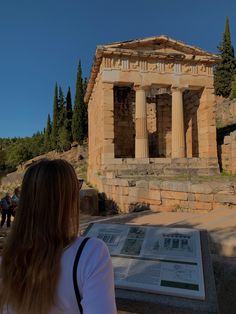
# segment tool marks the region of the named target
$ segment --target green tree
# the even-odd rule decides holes
[[[58,87],[56,82],[54,94],[53,111],[52,131],[52,136],[51,141],[52,139],[52,148],[55,149],[57,144],[58,132],[58,121],[59,119],[58,114],[59,116],[58,109],[58,105],[59,107],[58,100]]]
[[[72,121],[72,132],[73,140],[78,142],[82,144],[85,137],[85,112],[84,93],[84,87],[83,83],[82,74],[81,62],[79,60],[79,63],[77,73],[76,90],[75,97],[73,114]]]
[[[66,98],[66,116],[68,121],[67,128],[69,134],[70,140],[71,142],[72,140],[72,114],[73,116],[72,103],[71,96],[70,87],[68,87],[68,90]]]
[[[68,120],[66,116],[66,108],[64,107],[62,111],[62,117],[63,125],[60,127],[59,132],[57,147],[57,150],[61,151],[65,151],[70,149],[70,145],[71,143],[70,139],[70,135],[68,131]]]
[[[58,124],[59,129],[58,132],[58,140],[56,148],[58,151],[62,151],[67,150],[70,148],[70,134],[68,130],[68,126],[69,122],[67,118],[67,109],[65,105],[66,105],[64,98],[63,92],[60,86],[59,89],[59,112],[58,117],[59,115]]]
[[[88,115],[87,106],[85,102],[84,103],[84,136],[87,137],[88,137]],[[85,96],[87,88],[87,83],[88,85],[87,78],[85,78],[83,82],[83,88],[84,96]]]
[[[6,160],[6,151],[2,149],[0,149],[0,170],[5,168]]]
[[[44,136],[44,143],[46,151],[50,151],[52,146],[51,143],[52,128],[51,117],[50,119],[50,114],[48,114],[47,123],[47,125]]]
[[[32,158],[33,157],[32,153],[29,148],[29,145],[25,142],[21,141],[23,142],[15,143],[14,145],[10,146],[8,151],[7,152],[7,165],[11,167],[14,167]]]
[[[64,110],[65,104],[64,96],[61,86],[59,88],[59,92],[58,109],[58,130],[63,126],[64,122],[64,117],[65,119],[64,112],[65,114]]]
[[[234,79],[232,81],[231,88],[230,99],[233,100],[231,99],[236,99],[236,75],[234,75]]]
[[[230,33],[229,20],[227,16],[226,20],[225,29],[223,36],[223,39],[218,48],[220,52],[221,58],[220,62],[218,64],[215,68],[214,75],[214,83],[215,93],[216,95],[220,95],[224,97],[228,97],[230,95],[231,89],[231,83],[234,75],[236,71],[236,62],[234,54],[234,49],[231,43],[231,37]]]

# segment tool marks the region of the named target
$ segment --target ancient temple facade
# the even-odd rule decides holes
[[[97,47],[85,98],[88,104],[89,144],[88,181],[98,186],[102,177],[110,178],[135,175],[170,175],[190,173],[204,175],[218,173],[215,116],[215,99],[213,85],[213,67],[218,61],[218,56],[165,36],[160,36],[149,38],[115,43]]]

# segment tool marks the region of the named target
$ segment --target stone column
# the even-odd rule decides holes
[[[185,157],[185,142],[184,127],[184,123],[183,102],[183,88],[176,87],[172,87],[171,89],[172,93],[172,158],[181,158]]]
[[[142,86],[135,86],[136,95],[135,100],[135,127],[136,131],[135,144],[135,158],[148,158],[149,156],[148,141],[147,120],[147,115],[146,94],[146,87]]]

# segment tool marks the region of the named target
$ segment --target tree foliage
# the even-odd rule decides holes
[[[52,125],[51,121],[50,114],[48,114],[47,125],[44,135],[44,141],[45,149],[46,151],[50,151],[52,147]]]
[[[214,75],[214,83],[215,93],[216,95],[220,95],[227,98],[230,94],[231,90],[231,84],[233,77],[236,72],[236,62],[234,54],[234,49],[231,43],[231,37],[228,16],[226,19],[225,30],[223,35],[223,39],[218,48],[221,56],[221,59],[219,63],[215,68]]]
[[[44,139],[44,134],[39,132],[38,132],[31,137],[9,139],[1,138],[0,141],[2,148],[0,152],[0,168],[13,168],[22,163],[32,158],[42,154],[45,152]]]
[[[230,99],[233,100],[231,99],[236,99],[236,75],[234,75],[234,79],[232,81],[231,88]]]
[[[86,128],[87,110],[86,105],[84,101],[84,84],[82,76],[82,72],[81,63],[79,60],[78,70],[77,71],[76,90],[74,103],[74,107],[72,121],[72,132],[73,140],[78,142],[82,144],[86,136]]]
[[[71,143],[73,139],[72,136],[72,118],[73,112],[72,103],[70,87],[68,87],[68,90],[66,98],[66,116],[68,121],[67,126],[67,128],[69,135]]]

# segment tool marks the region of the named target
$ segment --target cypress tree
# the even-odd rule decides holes
[[[85,102],[83,101],[84,113],[84,136],[87,137],[88,137],[88,117],[87,106]],[[83,82],[83,100],[84,98],[84,97],[86,93],[87,87],[88,81],[87,83],[87,78],[85,78]]]
[[[52,143],[52,148],[55,149],[57,145],[58,131],[58,87],[56,82],[54,94],[53,112],[52,130],[52,140],[51,145]]]
[[[56,149],[59,151],[63,151],[67,149],[70,144],[68,132],[67,128],[68,126],[67,116],[65,104],[64,95],[61,87],[59,87],[59,112],[58,117],[59,115],[58,122],[58,140]],[[69,145],[68,143],[69,141]]]
[[[47,125],[44,136],[44,143],[46,151],[50,151],[51,147],[51,140],[52,126],[51,121],[50,114],[48,114],[47,123]]]
[[[72,103],[71,96],[70,87],[68,87],[68,90],[66,98],[66,116],[68,121],[67,128],[69,134],[70,140],[71,142],[72,140],[72,117],[73,113],[72,108]]]
[[[62,125],[60,128],[58,140],[57,149],[60,151],[65,151],[69,149],[70,149],[70,143],[71,143],[70,139],[70,135],[68,131],[68,120],[66,116],[66,109],[67,108],[63,107],[61,112],[63,124]]]
[[[214,83],[215,93],[216,95],[220,95],[224,97],[228,97],[230,95],[231,87],[231,83],[234,75],[236,71],[236,61],[234,55],[234,49],[231,43],[231,37],[230,33],[229,20],[227,16],[226,20],[225,29],[223,36],[223,39],[218,48],[220,52],[221,56],[221,59],[219,63],[215,68],[214,75]]]
[[[84,88],[83,84],[82,73],[81,63],[79,60],[79,63],[77,73],[76,90],[74,103],[74,107],[72,119],[72,132],[73,140],[78,142],[82,145],[85,136],[84,132],[85,128],[84,121],[84,114],[85,116],[84,109],[85,106],[84,101]]]
[[[232,81],[231,88],[230,99],[233,100],[231,99],[236,99],[236,75],[234,75],[234,79]]]
[[[59,94],[58,111],[58,129],[61,129],[59,128],[63,127],[64,121],[64,109],[65,105],[64,96],[61,86],[59,88]]]

